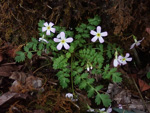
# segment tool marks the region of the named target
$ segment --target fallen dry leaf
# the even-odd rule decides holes
[[[24,84],[26,80],[27,76],[27,74],[23,72],[19,72],[15,71],[16,72],[12,72],[11,76],[8,78],[19,81],[21,84]]]
[[[12,92],[23,93],[37,89],[37,90],[42,87],[42,79],[37,77],[32,76],[34,75],[27,74],[23,72],[13,72],[11,76],[10,75],[10,79],[16,80],[12,83],[12,86],[8,89]]]
[[[0,69],[0,76],[7,77],[9,77],[10,76],[12,71],[15,71],[14,67],[10,65],[6,65],[8,66],[1,66]]]
[[[0,95],[0,106],[7,102],[8,101],[16,95],[16,93],[6,92],[8,93],[4,93],[1,97]]]
[[[150,89],[150,85],[147,84],[147,83],[140,79],[138,79],[138,84],[139,82],[140,89],[142,92],[146,90]]]
[[[19,93],[20,92],[24,89],[22,85],[21,85],[19,81],[15,80],[12,84],[12,86],[8,89],[12,92],[15,92]]]
[[[147,33],[150,34],[150,28],[147,27],[146,30]]]

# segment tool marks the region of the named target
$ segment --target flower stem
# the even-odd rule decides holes
[[[140,68],[141,66],[142,65],[137,52],[135,48],[131,49],[133,50],[134,56],[138,67]]]
[[[74,90],[73,81],[72,68],[73,56],[71,53],[71,81],[72,91],[73,95],[75,95]]]

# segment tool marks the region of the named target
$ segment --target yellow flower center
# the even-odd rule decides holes
[[[61,39],[61,43],[65,43],[65,42],[64,38],[62,41]]]
[[[125,61],[126,59],[127,58],[123,58],[122,61]]]
[[[100,37],[102,35],[99,33],[97,33],[97,37]]]
[[[52,28],[49,26],[47,26],[47,30],[50,30]]]

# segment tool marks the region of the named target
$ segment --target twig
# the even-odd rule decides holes
[[[39,70],[45,67],[50,65],[51,63],[44,65],[36,69],[33,73],[34,74]]]
[[[133,77],[132,78],[133,82],[139,94],[139,95],[141,98],[144,105],[147,109],[149,113],[150,113],[150,110],[149,110],[147,105],[146,102],[145,102],[143,97],[135,81]]]

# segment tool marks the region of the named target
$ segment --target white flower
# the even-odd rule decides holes
[[[120,104],[118,105],[119,109],[123,109],[122,105]]]
[[[93,68],[91,64],[90,68],[92,71]]]
[[[109,113],[113,112],[112,111],[111,105],[107,110],[106,112]]]
[[[71,93],[67,93],[65,96],[65,97],[70,99],[75,102],[76,101],[78,101],[78,98],[74,98],[73,94]]]
[[[94,112],[94,109],[91,108],[86,111],[88,112]]]
[[[65,50],[66,49],[69,49],[71,47],[66,43],[70,43],[74,40],[73,39],[72,37],[66,38],[65,39],[65,34],[66,33],[62,32],[60,34],[60,39],[58,38],[54,38],[55,43],[56,42],[61,42],[57,45],[57,49],[60,50],[61,50],[64,45]]]
[[[87,69],[88,72],[90,70],[88,66]]]
[[[87,70],[88,72],[91,68],[91,71],[93,69],[92,64],[88,62],[87,65]]]
[[[118,60],[118,53],[119,52],[115,51],[115,58],[113,62],[114,67],[118,67],[116,66],[121,65],[119,61]]]
[[[39,42],[42,41],[48,43],[50,43],[45,39],[44,38],[44,34],[40,39],[39,37]]]
[[[96,42],[96,41],[98,38],[100,43],[101,43],[105,42],[104,41],[103,37],[107,36],[109,34],[106,32],[101,32],[101,27],[99,26],[97,26],[97,32],[93,30],[91,30],[90,34],[95,35],[91,40],[92,42]]]
[[[51,27],[54,25],[51,21],[49,24],[46,22],[44,23],[44,27],[42,27],[42,32],[45,32],[46,30],[46,35],[50,35],[52,31],[54,34],[55,32],[55,28]]]
[[[105,108],[101,108],[103,109],[99,109],[100,113],[107,113],[105,110]]]
[[[72,93],[68,93],[64,96],[67,98],[73,99],[73,94]]]
[[[100,113],[111,113],[112,112],[112,108],[110,106],[105,112],[105,108],[99,109]]]
[[[144,39],[144,36],[142,40],[137,41],[136,37],[134,37],[134,42],[131,46],[130,49],[133,49],[135,45],[138,46],[139,46]]]
[[[124,57],[120,55],[118,58],[119,62],[123,65],[127,64],[126,60],[127,61],[131,61],[133,59],[128,57],[131,55],[128,53],[126,53],[125,57]]]

